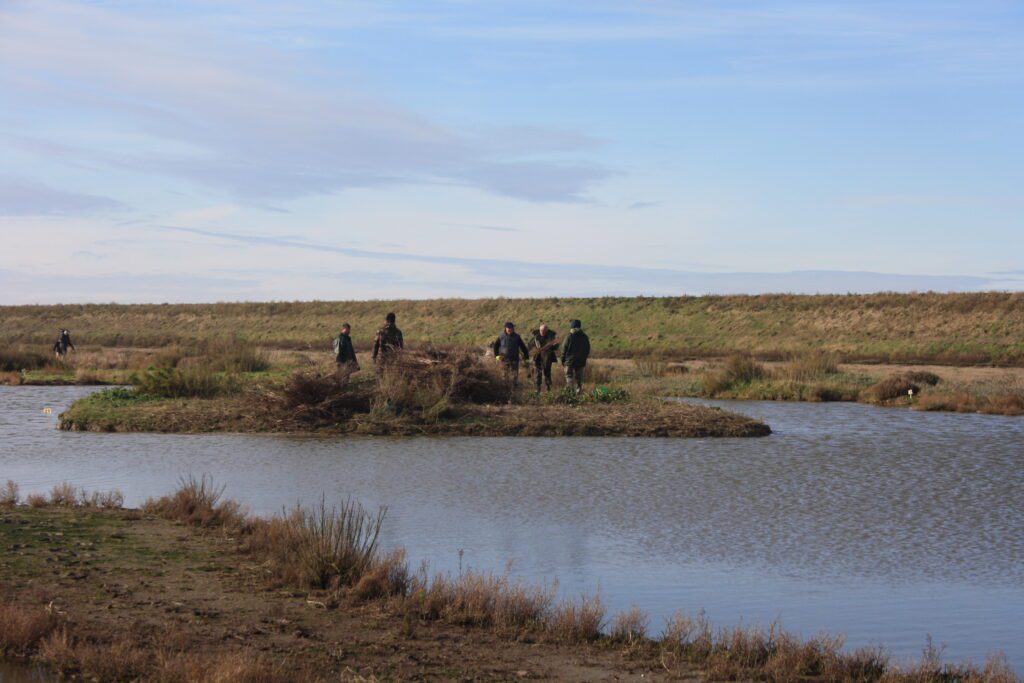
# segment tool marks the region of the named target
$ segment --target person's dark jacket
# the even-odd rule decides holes
[[[503,331],[492,344],[492,350],[496,356],[501,356],[506,362],[517,363],[521,352],[524,360],[529,360],[529,350],[519,334],[515,332],[509,334]]]
[[[348,363],[357,364],[356,356],[350,335],[341,332],[334,340],[334,349],[336,356],[336,363],[341,364]]]
[[[71,340],[69,333],[62,333],[57,343],[61,350],[65,351],[69,348],[76,350],[74,345]]]
[[[585,367],[590,351],[590,342],[588,337],[581,329],[577,328],[571,330],[562,345],[561,361],[563,365],[574,367]]]
[[[557,340],[557,333],[549,328],[543,336],[538,329],[532,331],[532,336],[531,347],[535,349],[534,358],[536,362],[553,362],[558,358],[559,343]]]
[[[401,331],[394,323],[386,323],[383,327],[378,330],[376,334],[372,353],[372,357],[375,361],[380,354],[401,350],[404,346],[404,339]]]

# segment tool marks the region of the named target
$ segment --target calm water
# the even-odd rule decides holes
[[[776,433],[765,439],[690,440],[501,438],[331,439],[254,436],[183,436],[62,433],[54,429],[57,413],[88,388],[0,388],[0,482],[9,478],[21,483],[22,492],[44,491],[64,480],[92,489],[121,488],[130,506],[172,489],[183,474],[210,474],[255,513],[272,513],[296,503],[353,496],[370,505],[389,505],[385,544],[406,546],[413,562],[426,558],[437,569],[458,568],[458,549],[464,549],[464,566],[501,571],[511,561],[513,574],[535,581],[557,579],[564,594],[599,591],[612,611],[635,604],[651,613],[655,631],[674,610],[705,611],[716,625],[767,623],[778,618],[788,628],[809,636],[821,631],[847,634],[850,646],[881,642],[900,658],[917,656],[928,634],[946,646],[947,658],[982,660],[991,649],[1003,649],[1016,669],[1024,672],[1024,419],[887,410],[852,404],[730,403],[728,408],[767,420]]]

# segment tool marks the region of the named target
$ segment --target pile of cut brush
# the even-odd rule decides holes
[[[495,364],[464,349],[437,347],[428,347],[421,350],[408,350],[389,356],[378,372],[356,370],[347,366],[330,373],[298,371],[281,385],[267,390],[265,395],[269,408],[278,414],[281,421],[310,426],[335,424],[349,420],[359,414],[402,415],[413,420],[419,417],[435,419],[451,413],[454,405],[503,403],[509,399],[509,390]]]

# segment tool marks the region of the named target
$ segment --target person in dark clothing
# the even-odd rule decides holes
[[[396,325],[396,317],[393,312],[389,312],[386,316],[385,325],[378,330],[375,337],[372,355],[374,362],[381,363],[390,355],[396,353],[404,348],[404,339],[401,331]]]
[[[335,337],[333,344],[333,348],[336,358],[336,363],[338,367],[349,364],[357,368],[358,364],[352,341],[350,335],[351,326],[347,323],[342,325],[339,335]]]
[[[532,340],[530,345],[533,350],[535,388],[537,393],[541,392],[542,380],[547,390],[550,391],[552,382],[551,375],[551,368],[557,358],[559,345],[556,332],[548,328],[547,324],[542,324],[538,329],[532,331]]]
[[[495,358],[503,364],[506,379],[510,391],[509,400],[510,402],[518,386],[518,377],[520,352],[524,361],[529,361],[529,351],[522,339],[515,331],[514,323],[506,322],[503,331],[491,345]]]
[[[566,373],[567,386],[574,389],[577,394],[581,393],[582,389],[585,366],[590,352],[590,344],[589,337],[582,331],[581,320],[571,320],[570,331],[562,346],[561,361]]]
[[[66,329],[62,329],[58,339],[54,346],[55,355],[62,360],[66,357],[69,347],[72,350],[77,350],[71,340],[69,331]]]

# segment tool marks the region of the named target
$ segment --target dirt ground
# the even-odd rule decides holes
[[[462,680],[648,681],[668,678],[655,662],[631,660],[625,652],[607,647],[507,640],[490,631],[403,618],[385,609],[380,602],[334,604],[328,595],[275,589],[265,580],[263,568],[238,551],[235,541],[218,533],[197,531],[132,511],[113,511],[13,508],[0,511],[0,598],[25,606],[47,605],[65,618],[71,633],[94,642],[116,642],[125,639],[140,647],[168,647],[217,654],[249,650],[286,667],[310,671],[329,680]],[[695,672],[673,675],[674,680],[697,679]]]

